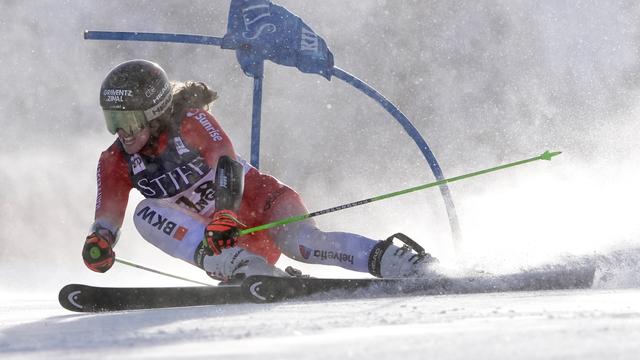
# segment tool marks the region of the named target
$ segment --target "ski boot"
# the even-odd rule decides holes
[[[225,285],[237,284],[242,282],[246,278],[253,275],[263,275],[281,277],[290,277],[290,275],[270,264],[262,257],[240,248],[224,249],[220,255],[210,256],[203,257],[202,267],[209,276]]]
[[[387,278],[430,277],[435,275],[435,271],[430,268],[439,261],[425,251],[423,247],[407,236],[401,233],[397,233],[384,240],[378,242],[372,250],[369,256],[369,272],[373,275],[380,278]],[[398,247],[393,244],[394,237],[404,243],[402,247]]]

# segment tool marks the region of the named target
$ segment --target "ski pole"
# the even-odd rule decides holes
[[[531,158],[510,163],[503,165],[482,170],[430,183],[378,196],[346,204],[306,214],[291,217],[283,219],[251,228],[245,229],[240,231],[240,235],[244,235],[273,228],[278,226],[301,221],[310,218],[362,205],[421,190],[445,184],[496,171],[540,160],[550,160],[555,156],[561,154],[561,152],[556,152],[546,151],[542,154]]]
[[[185,278],[167,273],[163,272],[153,269],[125,260],[116,257],[115,261],[135,268],[147,271],[158,274],[177,279],[197,284],[202,285],[209,286],[213,286],[213,285]]]

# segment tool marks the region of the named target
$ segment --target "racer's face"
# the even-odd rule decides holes
[[[140,151],[147,143],[150,137],[150,130],[148,126],[133,134],[131,134],[120,128],[117,131],[118,137],[123,146],[124,150],[129,154],[134,154]]]

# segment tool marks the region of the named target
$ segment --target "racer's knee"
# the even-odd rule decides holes
[[[309,262],[309,257],[304,248],[313,248],[313,244],[319,243],[323,242],[324,232],[318,229],[314,221],[310,219],[302,222],[294,223],[280,226],[277,231],[272,232],[272,238],[284,255],[295,260],[303,262]]]
[[[193,264],[193,255],[197,247],[202,240],[205,223],[201,216],[197,214],[179,207],[166,200],[160,199],[144,199],[136,207],[133,220],[136,228],[143,238],[152,244],[170,255],[187,261]]]
[[[269,235],[284,254],[289,257],[299,261],[305,261],[305,257],[301,257],[300,250],[300,246],[316,239],[322,237],[323,232],[319,230],[314,219],[306,219],[306,220],[278,226],[267,231]],[[301,198],[296,192],[287,188],[287,189],[272,206],[269,210],[269,214],[266,218],[266,222],[271,222],[309,213]]]

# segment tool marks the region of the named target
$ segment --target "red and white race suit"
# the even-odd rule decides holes
[[[148,145],[136,154],[127,154],[118,140],[102,153],[98,164],[97,181],[98,188],[95,217],[96,223],[115,232],[122,226],[130,190],[135,187],[145,198],[136,208],[133,220],[138,230],[145,239],[169,254],[199,266],[222,279],[232,276],[251,259],[254,263],[263,261],[256,268],[263,269],[275,264],[281,253],[299,261],[339,266],[358,271],[367,271],[368,254],[376,243],[372,240],[355,234],[336,232],[323,232],[317,229],[313,219],[239,237],[237,249],[226,249],[221,256],[206,256],[198,249],[203,237],[204,228],[215,210],[214,195],[214,177],[218,159],[225,155],[244,163],[244,192],[238,214],[242,223],[249,228],[289,217],[308,213],[299,194],[273,177],[262,173],[237,156],[230,140],[214,117],[203,109],[191,109],[186,111],[178,129],[164,131],[152,145]],[[255,270],[263,273],[269,271]]]

